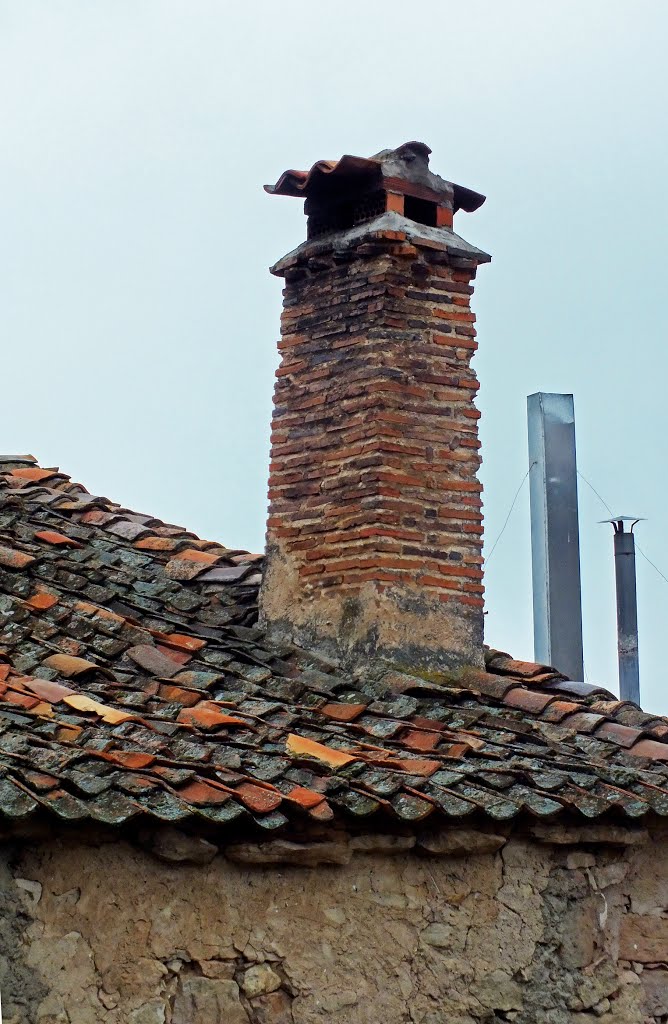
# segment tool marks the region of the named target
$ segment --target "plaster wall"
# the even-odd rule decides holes
[[[164,864],[151,853],[123,841],[88,843],[61,838],[0,850],[0,980],[5,1024],[314,1024],[325,1020],[334,1024],[474,1024],[509,1020],[521,1024],[636,1024],[668,1020],[668,846],[665,833],[628,847],[537,842],[534,838],[511,837],[495,852],[461,856],[380,853],[376,838],[344,863],[311,867],[235,863],[219,853],[207,864]]]

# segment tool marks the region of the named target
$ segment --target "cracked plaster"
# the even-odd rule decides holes
[[[236,864],[219,855],[206,865],[167,864],[125,842],[89,845],[60,838],[6,855],[2,864],[4,912],[14,938],[3,946],[5,1024],[232,1024],[372,1024],[474,1024],[513,1020],[518,1024],[637,1024],[668,1019],[668,970],[647,960],[652,948],[634,928],[635,919],[660,930],[668,920],[668,859],[661,836],[645,845],[626,849],[590,846],[582,851],[511,837],[499,851],[470,856],[419,856],[412,852],[358,854],[347,863],[314,868]],[[638,949],[638,961],[620,959],[620,941]]]

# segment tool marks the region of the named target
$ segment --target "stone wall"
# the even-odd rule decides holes
[[[474,836],[431,840],[432,857],[405,850],[394,855],[377,851],[407,844],[374,838],[358,840],[354,857],[346,843],[332,844],[327,858],[341,863],[308,868],[282,864],[235,863],[222,854],[203,864],[165,863],[146,850],[120,840],[87,843],[59,838],[2,850],[0,972],[5,1024],[315,1024],[476,1024],[510,1020],[520,1024],[651,1024],[668,1019],[668,847],[665,833],[646,838],[619,830],[568,835],[564,832],[486,842]],[[153,845],[164,857],[210,859],[171,833]],[[272,858],[246,847],[231,853],[243,861]],[[452,852],[476,845],[482,850],[500,844],[498,851],[457,857]],[[273,860],[292,855],[278,845]]]

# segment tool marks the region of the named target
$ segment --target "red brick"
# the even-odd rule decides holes
[[[472,340],[474,316],[469,309],[471,271],[456,270],[443,264],[443,249],[406,246],[409,263],[396,258],[406,239],[375,238],[358,246],[354,263],[322,267],[329,257],[325,248],[319,271],[300,266],[300,276],[288,278],[280,347],[284,354],[276,385],[270,490],[269,542],[278,544],[293,562],[311,602],[317,600],[318,590],[354,592],[370,580],[379,594],[392,591],[397,583],[479,609],[481,585],[481,487],[475,476],[479,463],[476,421],[479,415],[471,399],[478,386],[469,364],[477,343]],[[465,558],[456,565],[447,558],[453,544]],[[406,346],[404,331],[413,330],[422,341]],[[419,284],[414,273],[417,262],[421,267]]]

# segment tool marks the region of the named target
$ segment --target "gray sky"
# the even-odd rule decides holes
[[[575,393],[580,469],[615,510],[648,516],[637,535],[645,551],[667,576],[665,447],[667,438],[665,256],[667,227],[666,58],[668,7],[664,0],[476,0],[475,5],[441,0],[315,3],[270,0],[0,0],[0,328],[2,340],[1,450],[33,452],[44,465],[58,465],[93,491],[236,546],[258,550],[263,544],[269,425],[281,286],[266,268],[305,237],[299,201],[267,197],[260,187],[286,169],[349,153],[365,155],[417,138],[430,144],[434,170],[489,197],[478,214],[459,214],[456,226],[467,239],[493,254],[493,264],[480,269],[474,301],[478,319],[487,547],[496,539],[527,465],[525,397],[535,390]],[[487,571],[487,641],[520,657],[533,656],[527,485]],[[580,497],[587,678],[617,688],[611,528],[596,525],[606,510],[582,483]],[[668,713],[668,683],[662,657],[668,584],[639,558],[642,700],[649,709]]]

